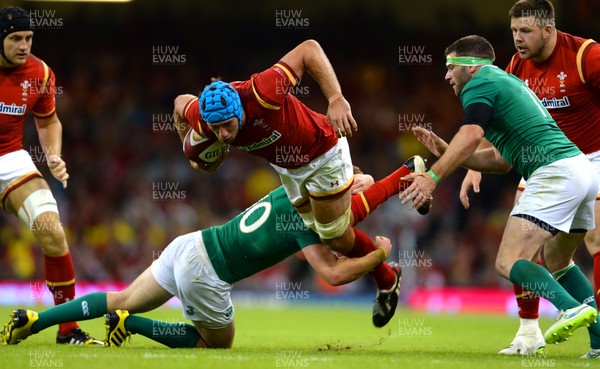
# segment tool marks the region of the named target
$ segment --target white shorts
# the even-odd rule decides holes
[[[538,219],[563,232],[568,232],[572,229],[590,230],[594,228],[594,204],[598,191],[599,185],[597,175],[586,175],[594,172],[593,166],[585,156],[582,154],[574,157],[559,160],[551,164],[538,168],[529,179],[520,199],[515,205],[510,215],[527,215]]]
[[[201,232],[199,231],[181,236],[172,241],[163,251],[158,259],[153,262],[151,266],[152,273],[158,283],[167,291],[180,299],[184,317],[204,327],[211,329],[223,328],[231,324],[234,319],[234,308],[230,296],[232,285],[221,280],[215,272],[206,252]]]
[[[278,173],[281,179],[284,188],[289,199],[294,206],[300,206],[308,201],[309,197],[324,198],[343,192],[351,187],[354,178],[352,162],[348,143],[346,137],[341,137],[335,146],[325,153],[299,168],[293,169],[284,168],[271,164]]]
[[[597,201],[600,200],[600,151],[596,151],[596,152],[588,154],[586,156],[590,161],[599,179],[599,184],[598,193],[596,199]],[[518,190],[522,191],[525,189],[527,182],[524,178],[521,178],[521,179],[518,186]]]
[[[18,187],[18,186],[34,177],[43,177],[37,169],[31,157],[27,151],[23,150],[20,150],[0,156],[0,207],[3,208],[6,199],[11,191]]]

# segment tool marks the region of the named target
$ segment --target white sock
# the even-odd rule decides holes
[[[539,326],[538,319],[522,319],[521,317],[520,322],[520,326],[517,335],[521,335],[535,333],[540,330]]]

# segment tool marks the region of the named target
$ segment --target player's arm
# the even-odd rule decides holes
[[[53,176],[62,183],[64,189],[67,187],[67,182],[69,175],[67,171],[66,164],[61,157],[62,143],[62,125],[55,111],[54,113],[44,117],[34,115],[39,141],[45,154],[49,168]]]
[[[374,243],[377,249],[364,256],[358,258],[338,257],[326,245],[320,244],[310,245],[303,248],[302,251],[307,260],[319,275],[329,284],[335,286],[349,283],[356,280],[364,275],[386,260],[391,250],[391,245],[390,240],[384,237],[377,236]]]
[[[174,110],[173,114],[175,126],[179,135],[181,142],[183,142],[187,131],[191,128],[187,121],[185,117],[185,110],[188,105],[192,100],[197,99],[197,97],[193,95],[189,94],[185,94],[177,96],[174,102]]]
[[[479,193],[482,176],[481,172],[476,171],[469,168],[462,181],[459,194],[459,198],[465,209],[469,209],[470,205],[468,196],[468,192],[472,189],[474,193]],[[490,142],[483,138],[477,150],[481,150],[493,147]]]
[[[189,94],[184,94],[176,97],[174,104],[174,110],[173,115],[176,129],[181,141],[184,142],[185,139],[188,132],[192,128],[186,116],[187,111],[192,103],[198,100],[196,96]],[[192,168],[201,172],[210,173],[216,172],[227,156],[228,152],[223,155],[218,160],[213,163],[200,163],[192,160],[188,160]]]
[[[292,69],[295,74],[300,78],[307,72],[318,84],[329,103],[327,113],[327,117],[334,128],[339,135],[352,136],[352,133],[357,130],[357,125],[351,113],[351,109],[349,104],[342,94],[341,87],[331,64],[318,42],[314,40],[306,40],[285,55],[281,60]]]
[[[587,54],[585,52],[584,66],[581,67],[581,69],[584,73],[585,84],[597,89],[600,89],[600,44],[592,43],[588,48]]]
[[[460,166],[480,172],[505,173],[509,171],[512,167],[503,158],[494,146],[479,151],[478,148],[483,138],[484,131],[478,124],[466,124],[461,127],[448,146],[444,153],[436,163],[431,168],[437,175],[441,179],[446,178]]]

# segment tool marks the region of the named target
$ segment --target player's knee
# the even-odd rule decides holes
[[[498,257],[496,260],[495,264],[495,268],[498,274],[505,277],[509,277],[510,274],[509,263],[511,267],[513,263],[511,263],[505,258]]]
[[[39,241],[46,254],[54,256],[62,255],[68,251],[64,231],[60,223],[57,204],[50,190],[46,189],[39,189],[32,192],[23,202],[20,208],[18,209],[17,214],[22,223],[31,230]]]
[[[345,213],[336,219],[331,222],[327,223],[321,223],[315,219],[315,225],[316,231],[319,235],[321,239],[325,240],[329,240],[338,238],[344,234],[348,228],[350,223],[350,217],[351,211],[350,206]]]
[[[50,230],[54,227],[53,223],[59,223],[58,219],[58,209],[57,204],[50,190],[46,189],[38,189],[29,194],[17,212],[18,217],[25,226],[31,230],[35,230],[42,231],[46,229]]]
[[[591,255],[593,255],[599,252],[600,252],[600,230],[597,228],[591,231],[588,231],[585,237],[585,242],[587,249]]]

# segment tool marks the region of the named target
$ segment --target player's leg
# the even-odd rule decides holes
[[[372,240],[367,235],[350,227],[350,210],[351,197],[350,188],[353,181],[353,169],[350,157],[348,145],[346,139],[341,139],[336,146],[327,153],[298,169],[289,169],[273,166],[279,174],[288,197],[307,226],[318,233],[324,244],[333,250],[340,252],[348,256],[363,256],[375,250]],[[399,284],[398,282],[400,271],[392,269],[387,263],[382,263],[370,273],[380,291],[386,291],[391,294]],[[389,311],[387,316],[392,316],[394,311]]]
[[[600,307],[600,188],[598,188],[598,192],[594,206],[595,228],[587,232],[585,239],[587,249],[593,258],[594,266],[594,272],[593,279],[594,283],[596,304]],[[595,170],[595,171],[600,183],[600,151],[587,156]]]
[[[2,336],[3,341],[10,344],[16,344],[30,335],[35,334],[49,327],[66,322],[86,320],[101,317],[110,311],[120,309],[141,312],[152,310],[162,305],[173,296],[158,284],[148,268],[139,276],[124,290],[120,292],[95,292],[37,313],[31,310],[19,309],[14,312],[10,322],[5,326]]]
[[[31,230],[40,243],[44,254],[44,272],[46,283],[57,305],[74,299],[75,293],[75,275],[71,255],[68,248],[64,231],[60,222],[57,204],[46,182],[40,175],[27,152],[21,150],[3,156],[0,160],[0,192],[8,195],[3,199],[6,210],[18,216],[22,223]],[[67,322],[60,325],[56,343],[82,343],[92,338],[80,330],[76,322]]]
[[[151,308],[153,304],[161,304],[174,294],[180,299],[184,317],[193,321],[194,325],[182,322],[172,322],[150,319],[131,314],[126,310],[118,310],[106,316],[107,342],[109,346],[119,346],[130,334],[139,334],[172,348],[189,348],[198,347],[221,348],[231,347],[234,329],[234,309],[230,297],[231,285],[221,280],[212,267],[199,231],[176,238],[146,272],[151,283],[139,287],[131,285],[130,289],[138,291],[130,293],[128,297],[134,294],[145,297],[142,299],[151,305],[137,305],[125,299],[113,306],[130,306],[133,312],[141,312]],[[155,300],[149,299],[145,292],[138,290],[146,288],[163,291],[162,297]],[[155,298],[160,295],[152,294]]]
[[[564,312],[559,319],[547,332],[545,337],[547,343],[556,343],[561,342],[571,334],[573,330],[582,326],[591,324],[597,316],[597,311],[591,307],[587,308],[570,295],[548,272],[545,268],[531,261],[536,251],[552,237],[552,233],[527,220],[512,215],[508,221],[499,250],[496,263],[496,268],[500,275],[519,285],[531,292],[547,299],[558,309]],[[575,250],[566,251],[572,256]]]
[[[529,178],[527,185],[519,201],[512,210],[503,239],[497,265],[503,276],[509,276],[511,281],[520,285],[524,288],[545,298],[555,305],[561,312],[558,320],[545,334],[545,343],[558,343],[568,338],[576,328],[584,325],[589,326],[597,316],[597,310],[578,301],[579,295],[575,297],[579,292],[571,286],[572,282],[579,285],[589,284],[585,277],[582,279],[580,274],[570,273],[568,278],[559,283],[542,267],[530,261],[520,259],[519,255],[510,252],[511,248],[522,252],[524,248],[535,246],[534,254],[543,244],[546,251],[545,256],[547,264],[556,267],[563,267],[569,264],[577,247],[583,238],[583,233],[573,230],[585,230],[593,228],[593,208],[599,181],[593,176],[576,177],[576,173],[588,172],[592,170],[588,160],[581,160],[585,156],[581,155],[576,157],[559,160],[552,164],[539,168],[533,176]],[[547,244],[551,236],[565,231],[559,242]],[[525,256],[534,256],[527,250]],[[588,297],[594,295],[590,288]],[[511,258],[516,261],[511,264]],[[570,291],[565,290],[565,285]]]
[[[549,242],[545,247],[545,252],[548,269],[552,272],[555,279],[578,301],[588,305],[597,310],[597,305],[594,295],[594,290],[586,275],[580,269],[569,257],[567,250],[571,249],[575,250],[582,242],[586,233],[585,229],[593,227],[593,223],[590,220],[593,216],[592,212],[596,212],[597,200],[592,206],[586,207],[582,206],[576,214],[569,234],[561,234],[562,238],[559,242]],[[588,327],[591,351],[583,357],[587,358],[596,358],[600,357],[600,322],[598,321]]]
[[[508,355],[529,355],[532,353],[542,352],[545,347],[545,343],[543,335],[538,323],[540,297],[523,288],[518,284],[513,284],[513,288],[517,304],[520,321],[520,326],[514,338],[510,344],[499,352],[499,354]],[[525,180],[521,179],[519,186],[515,194],[515,204],[519,201],[522,192],[526,184]],[[539,250],[531,260],[542,266],[542,263]]]
[[[199,340],[196,347],[201,348],[231,348],[233,344],[233,340],[235,335],[235,325],[233,321],[227,326],[223,328],[211,329],[203,327],[200,322],[194,322],[194,324],[201,336],[201,340]]]
[[[550,242],[544,247],[548,268],[554,277],[561,285],[572,296],[579,302],[590,306],[597,310],[596,300],[594,298],[594,290],[586,275],[580,269],[569,257],[567,249],[574,250],[582,243],[585,233],[574,229],[568,234],[560,234],[563,239],[561,242]],[[597,321],[588,327],[591,351],[586,355],[592,355],[595,357],[600,357],[600,321]]]
[[[348,217],[340,214],[345,207],[348,214],[351,210],[345,206],[350,203],[346,199],[351,196],[348,190],[341,196],[317,199],[311,198],[311,205],[315,214],[315,221],[316,229],[323,243],[333,250],[339,252],[348,257],[361,257],[375,250],[376,248],[371,238],[362,231],[350,226]],[[376,327],[384,327],[393,316],[398,302],[401,272],[398,264],[390,265],[384,261],[369,273],[377,286],[377,294],[373,308],[372,321]],[[338,215],[335,219],[336,210]]]
[[[410,158],[398,169],[386,177],[376,182],[362,192],[352,195],[351,206],[352,211],[351,218],[351,225],[353,226],[365,219],[373,211],[384,202],[401,191],[410,184],[400,179],[402,177],[414,171],[419,172],[425,171],[425,162],[422,157],[417,155]],[[432,203],[428,203],[417,210],[422,214],[427,214]]]
[[[593,259],[593,276],[596,305],[600,304],[600,194],[594,205],[594,215],[596,226],[594,229],[588,231],[585,237],[585,243],[588,251]]]

